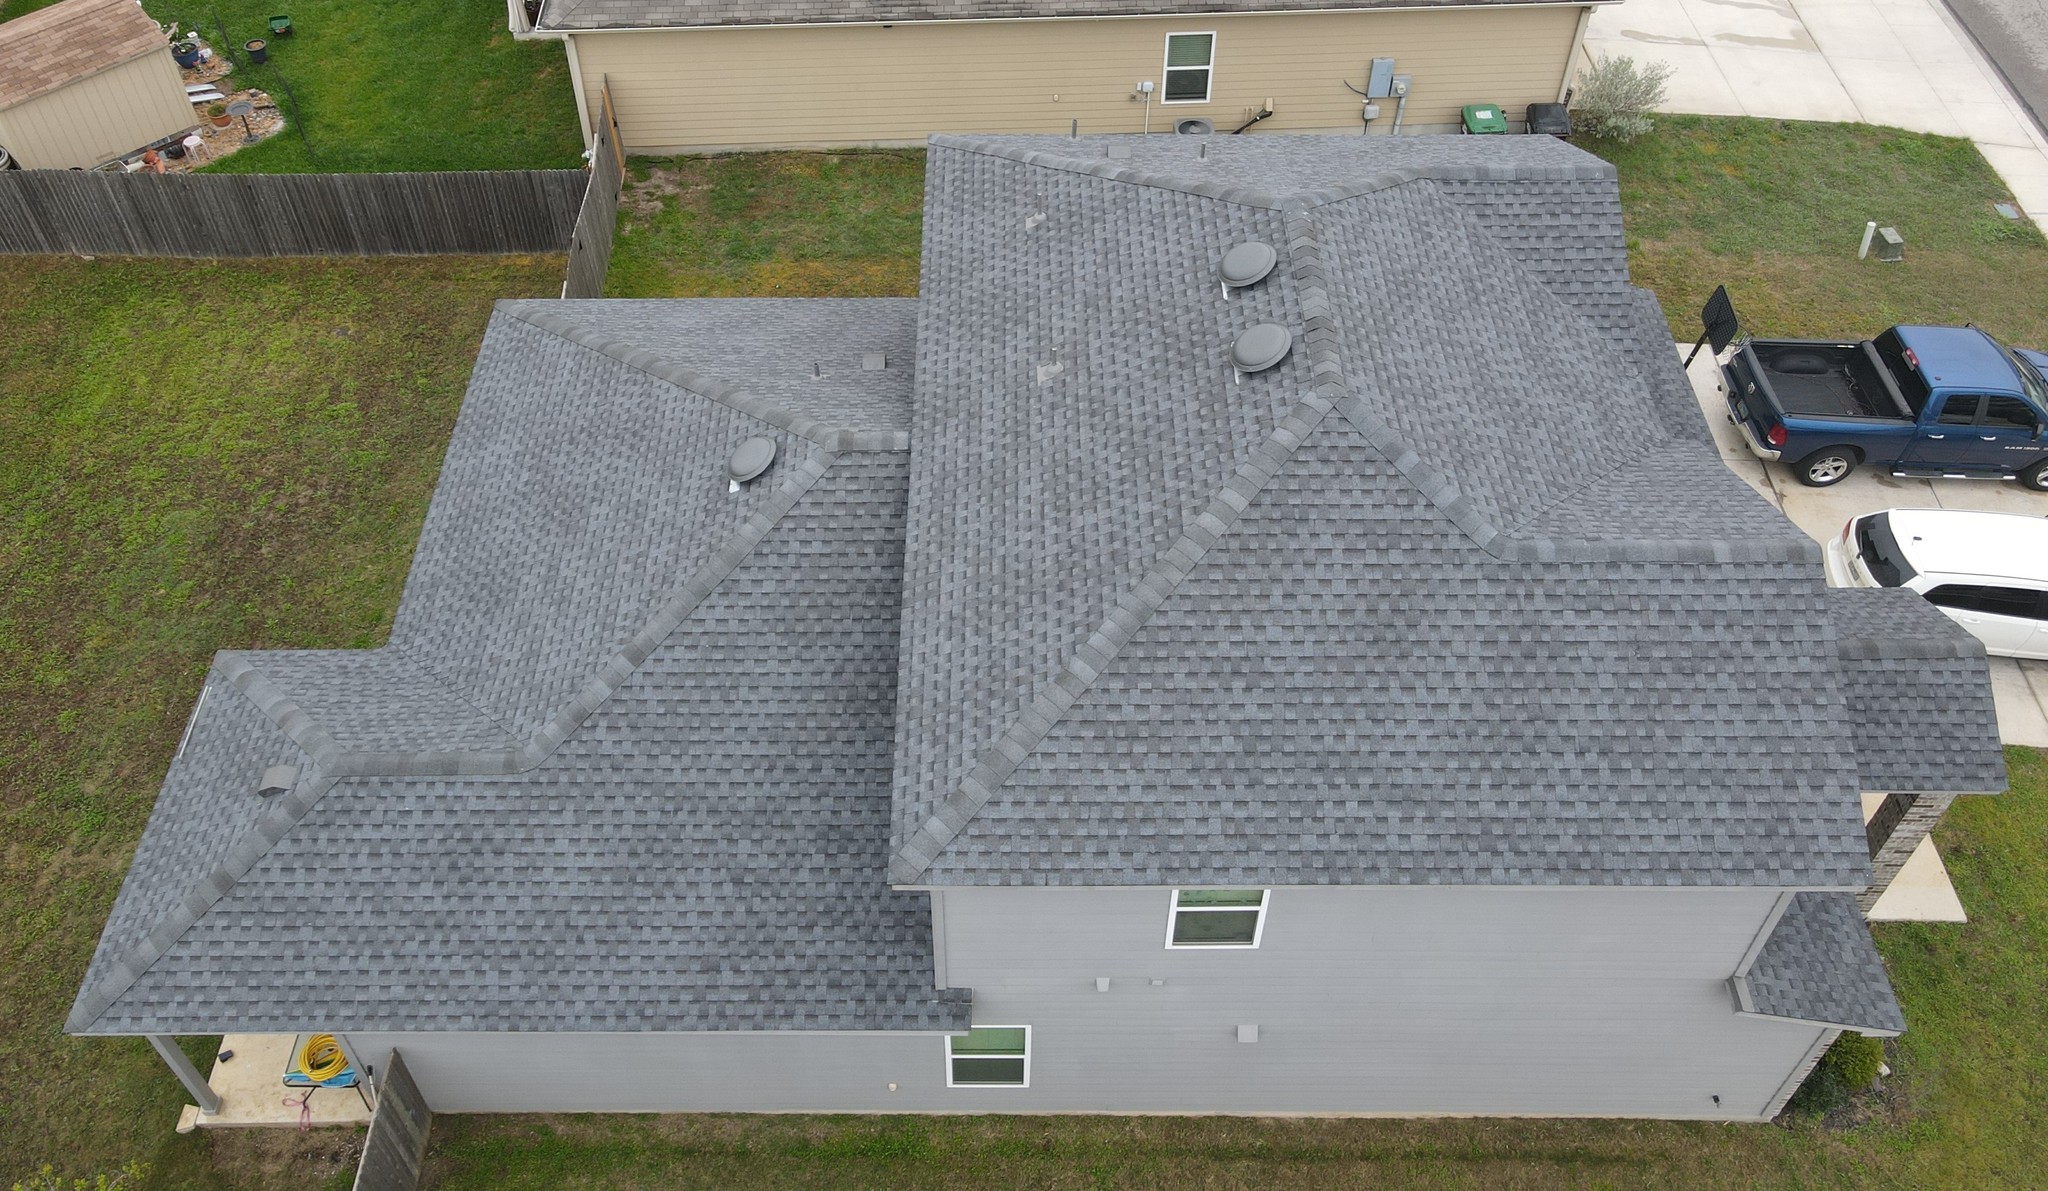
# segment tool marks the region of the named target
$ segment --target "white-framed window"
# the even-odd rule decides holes
[[[1166,39],[1162,102],[1169,104],[1200,104],[1210,102],[1216,34],[1212,32],[1170,33]]]
[[[946,1037],[947,1087],[1029,1087],[1031,1026],[976,1026],[963,1036]]]
[[[1176,889],[1171,898],[1166,945],[1167,949],[1217,948],[1255,949],[1260,943],[1270,890]]]

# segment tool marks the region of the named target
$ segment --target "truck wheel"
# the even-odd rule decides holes
[[[1814,487],[1828,487],[1839,483],[1853,472],[1859,462],[1854,449],[1840,446],[1833,446],[1816,451],[1795,465],[1795,476],[1804,485]]]
[[[2048,492],[2048,460],[2043,460],[2022,471],[2018,477],[2022,485],[2036,491]]]

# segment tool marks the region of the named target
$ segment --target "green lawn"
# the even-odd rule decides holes
[[[924,163],[922,150],[632,158],[607,280],[608,297],[718,296],[913,296],[917,292]]]
[[[556,293],[559,259],[223,264],[12,259],[0,304],[0,691],[0,808],[8,841],[0,913],[12,923],[0,978],[0,1187],[47,1161],[75,1175],[148,1160],[156,1187],[346,1187],[355,1135],[345,1132],[170,1135],[180,1091],[142,1044],[63,1040],[57,1030],[214,648],[371,645],[384,635],[490,297]],[[2048,1155],[2048,777],[2044,754],[2013,749],[2014,793],[1959,803],[1937,834],[1972,923],[1877,929],[1913,1028],[1894,1048],[1891,1090],[1848,1127],[1804,1117],[1781,1127],[1608,1122],[1394,1122],[1128,1118],[566,1117],[443,1118],[436,1126],[432,1184],[438,1188],[1059,1187],[1961,1188],[2039,1186]],[[1753,122],[1664,119],[1655,139],[1614,154],[1622,169],[1636,277],[1657,288],[1681,330],[1713,283],[1726,281],[1759,329],[1833,335],[1903,317],[1977,320],[2022,342],[2048,343],[2048,244],[1991,216],[1999,185],[1967,145],[1911,135]],[[866,153],[638,162],[642,211],[625,215],[614,293],[907,293],[915,290],[920,154]],[[1889,267],[1852,259],[1864,217],[1896,222],[1908,240],[1908,263]]]
[[[191,1145],[169,1134],[183,1094],[141,1041],[69,1041],[58,1032],[213,651],[226,647],[375,645],[384,635],[492,299],[558,293],[563,260],[553,257],[221,263],[6,258],[7,285],[0,287],[0,567],[0,830],[6,840],[0,930],[0,1188],[47,1162],[80,1174]]]
[[[288,126],[283,133],[209,167],[214,172],[339,172],[558,168],[578,166],[582,149],[564,51],[555,41],[516,42],[507,30],[503,0],[147,0],[145,7],[156,20],[198,30],[219,51],[225,41],[239,65],[235,77],[272,93],[286,111]],[[267,18],[282,12],[292,17],[296,35],[273,42],[268,65],[250,66],[239,49],[248,39],[268,36]],[[0,16],[16,17],[55,0],[5,0]]]
[[[1698,309],[1716,284],[1726,284],[1748,326],[1763,334],[1824,337],[1873,333],[1894,322],[1976,323],[2015,343],[2048,346],[2048,245],[2031,225],[2003,220],[1991,205],[2011,195],[1968,141],[1861,126],[1696,117],[1660,117],[1654,134],[1630,147],[1589,145],[1617,163],[1634,279],[1657,292],[1680,339],[1698,336]],[[1906,260],[1898,265],[1857,260],[1856,251],[1867,220],[1898,228],[1906,243]]]

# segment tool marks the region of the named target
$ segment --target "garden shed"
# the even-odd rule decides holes
[[[164,32],[134,0],[63,0],[59,3],[0,24],[0,145],[22,168],[91,168],[192,127],[195,119]]]

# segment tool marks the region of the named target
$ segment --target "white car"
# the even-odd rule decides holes
[[[2048,659],[2048,519],[2015,514],[1943,509],[1892,509],[1851,519],[1840,536],[1823,547],[1827,576],[1831,586],[1902,586],[1916,591],[1982,641],[1989,655]]]

